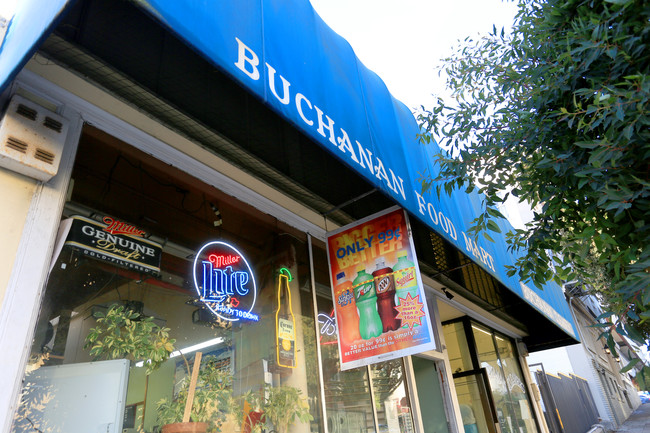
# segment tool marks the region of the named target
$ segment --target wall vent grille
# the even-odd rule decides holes
[[[46,116],[44,121],[43,124],[45,127],[55,131],[58,133],[61,133],[63,125],[62,123],[48,116]]]
[[[44,162],[48,164],[53,164],[55,159],[55,155],[52,153],[42,149],[36,149],[35,156],[35,158]]]
[[[27,152],[28,144],[25,142],[14,137],[8,137],[6,143],[6,147],[13,150],[21,153],[25,153]]]
[[[18,104],[17,108],[16,109],[16,113],[24,117],[33,121],[35,121],[37,116],[37,111],[34,109],[23,104]]]

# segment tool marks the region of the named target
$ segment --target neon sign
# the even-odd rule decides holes
[[[296,332],[295,317],[292,310],[291,291],[289,283],[292,279],[290,271],[286,268],[280,268],[278,276],[277,299],[278,303],[276,313],[276,330],[277,342],[276,351],[277,355],[276,359],[278,365],[282,367],[296,368]]]
[[[194,260],[193,271],[194,285],[200,300],[217,316],[224,320],[233,322],[241,320],[259,321],[259,316],[252,312],[255,305],[257,293],[255,279],[251,268],[244,256],[234,247],[226,242],[214,241],[206,244],[198,251]]]
[[[134,226],[118,220],[111,218],[113,217],[106,216],[103,218],[103,222],[108,225],[103,230],[111,234],[122,234],[134,236],[138,236],[143,237],[146,232],[143,230],[138,229]]]

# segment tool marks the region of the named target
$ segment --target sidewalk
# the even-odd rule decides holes
[[[621,433],[650,433],[650,403],[646,403],[640,405],[621,426],[614,431]]]

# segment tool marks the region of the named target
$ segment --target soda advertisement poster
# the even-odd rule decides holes
[[[345,370],[435,349],[435,341],[407,216],[402,208],[392,208],[329,233],[327,241],[329,267],[338,338],[341,369]]]

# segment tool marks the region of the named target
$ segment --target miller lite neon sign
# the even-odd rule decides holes
[[[193,273],[195,288],[200,300],[217,316],[224,320],[233,322],[241,320],[259,321],[259,316],[252,312],[255,305],[257,293],[255,279],[251,268],[244,256],[234,247],[226,242],[214,241],[206,244],[198,251],[194,260]]]

